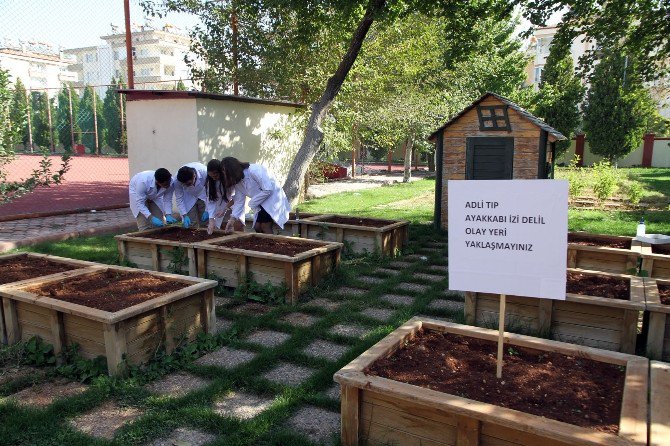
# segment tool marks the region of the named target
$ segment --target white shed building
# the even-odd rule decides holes
[[[233,156],[243,161],[262,164],[283,184],[294,156],[300,145],[302,131],[290,130],[291,115],[304,105],[295,103],[274,101],[237,96],[187,91],[120,90],[127,98],[126,104],[129,171],[131,177],[138,172],[164,167],[175,175],[178,168],[188,162],[199,161],[205,164],[212,158],[220,159],[226,156]]]

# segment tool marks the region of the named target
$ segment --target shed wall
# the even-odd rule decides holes
[[[226,156],[233,156],[241,160],[265,165],[281,184],[285,181],[292,161],[299,147],[300,133],[286,131],[291,115],[295,110],[291,107],[197,98],[198,157],[205,163],[213,158],[221,159]],[[273,136],[274,132],[281,132],[282,139]]]
[[[126,109],[127,119],[128,154],[129,172],[131,177],[140,171],[153,170],[159,167],[165,167],[174,174],[180,166],[198,159],[196,104],[195,99],[165,99],[155,100],[128,101]]]
[[[480,131],[477,109],[470,110],[453,123],[444,129],[443,140],[443,171],[441,189],[441,227],[446,230],[448,226],[448,193],[447,186],[449,180],[464,180],[466,176],[466,138],[471,137],[514,137],[513,179],[537,179],[539,150],[540,128],[528,121],[512,108],[508,108],[511,131]],[[482,101],[480,105],[501,105],[503,104],[492,96]]]

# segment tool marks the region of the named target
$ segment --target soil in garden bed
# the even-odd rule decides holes
[[[189,284],[143,273],[108,270],[103,272],[77,277],[69,278],[58,282],[54,282],[26,289],[25,291],[109,312],[115,312],[172,292],[188,287]]]
[[[132,235],[135,237],[139,237],[172,241],[178,242],[191,243],[199,242],[210,239],[221,237],[225,235],[223,231],[216,231],[209,236],[205,230],[187,229],[180,227],[170,227],[148,234]]]
[[[334,216],[319,221],[319,222],[341,224],[359,226],[379,228],[387,226],[393,223],[388,221],[368,218],[352,217],[338,216]]]
[[[378,360],[365,370],[366,374],[383,377],[458,396],[545,417],[579,426],[616,434],[618,430],[625,375],[625,369],[619,366],[561,354],[505,345],[503,377],[500,381],[496,377],[496,356],[497,346],[495,342],[446,333],[421,330],[413,340],[389,357]]]
[[[659,254],[670,255],[670,244],[653,244],[651,245],[652,251],[652,253],[657,254]]]
[[[569,271],[567,274],[566,293],[591,296],[624,300],[630,300],[630,282],[628,279],[599,275],[590,275]]]
[[[63,263],[59,263],[40,258],[25,256],[19,256],[0,260],[0,284],[15,282],[72,270],[82,267]]]
[[[625,249],[631,249],[632,241],[630,240],[622,240],[601,238],[595,237],[590,237],[585,235],[570,233],[568,235],[568,242],[574,244],[585,246],[597,246],[614,248]]]
[[[230,248],[234,248],[283,255],[292,257],[312,249],[324,247],[323,243],[304,241],[298,242],[288,238],[279,239],[251,236],[234,239],[229,241],[218,242],[213,245]]]
[[[662,304],[666,305],[670,305],[670,285],[661,284],[657,284],[660,300]]]

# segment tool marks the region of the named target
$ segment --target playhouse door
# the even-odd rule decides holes
[[[466,157],[466,179],[471,180],[486,180],[509,179],[513,178],[514,137],[470,137],[466,139],[467,148]]]

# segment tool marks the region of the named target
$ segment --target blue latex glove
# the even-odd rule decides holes
[[[151,223],[156,227],[163,227],[164,225],[163,221],[155,216],[152,216],[151,219]]]
[[[206,210],[202,215],[201,220],[203,222],[207,222],[209,219],[209,214]]]
[[[173,224],[177,222],[177,220],[171,215],[167,215],[166,218],[167,223],[169,224]]]
[[[188,229],[189,228],[191,224],[191,220],[190,220],[189,216],[185,215],[183,218],[182,223],[183,223],[183,227]]]

